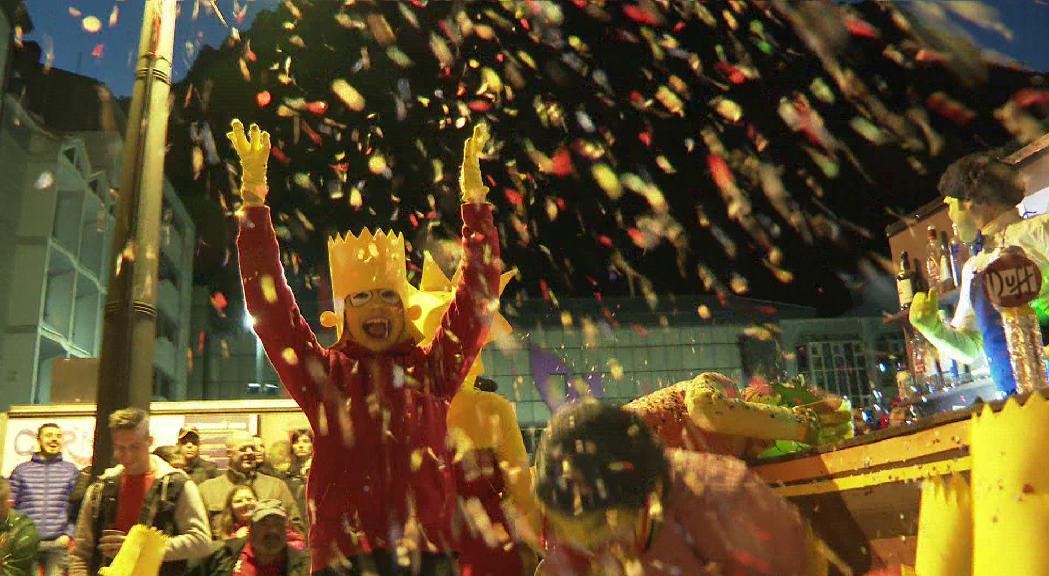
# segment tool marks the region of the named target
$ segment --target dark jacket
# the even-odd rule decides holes
[[[35,525],[42,540],[53,540],[63,535],[74,537],[74,527],[69,518],[69,498],[73,490],[79,473],[77,467],[73,463],[63,460],[60,455],[51,460],[45,459],[40,453],[35,453],[29,461],[20,464],[13,470],[9,479],[14,507],[29,518]]]
[[[158,456],[151,455],[151,464],[154,480],[143,501],[138,523],[155,527],[170,536],[165,549],[164,563],[160,572],[161,576],[180,576],[185,573],[187,560],[204,557],[209,553],[211,538],[206,512],[197,487],[183,471],[174,469]],[[70,554],[69,576],[93,576],[108,560],[103,559],[96,546],[103,530],[112,527],[116,515],[123,472],[123,466],[117,466],[108,470],[89,488],[81,510],[77,532],[76,545]]]
[[[204,482],[220,475],[220,471],[215,463],[200,456],[199,456],[191,462],[187,462],[183,469],[198,486]]]
[[[37,556],[39,545],[39,538],[37,530],[32,521],[26,516],[14,510],[10,510],[6,520],[0,526],[0,576],[29,576],[31,567]]]
[[[227,539],[214,553],[198,564],[189,572],[189,576],[232,576],[235,567],[247,542],[246,538]],[[310,576],[310,562],[309,555],[304,552],[294,550],[289,547],[287,551],[287,561],[285,565],[284,576]]]

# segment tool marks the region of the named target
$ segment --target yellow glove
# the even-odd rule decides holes
[[[910,324],[924,334],[925,331],[931,331],[941,324],[938,314],[939,309],[937,291],[933,288],[928,291],[928,293],[920,292],[915,293],[910,307],[909,318]]]
[[[485,203],[489,188],[483,184],[479,165],[479,156],[482,152],[490,137],[486,124],[482,123],[475,126],[471,137],[467,139],[464,145],[463,159],[459,181],[463,203]]]
[[[909,318],[910,324],[941,352],[954,359],[967,364],[973,364],[982,353],[982,338],[980,334],[950,327],[940,319],[938,300],[935,289],[930,289],[928,293],[919,292],[915,294],[910,309]]]
[[[231,123],[232,130],[227,135],[239,157],[241,166],[241,185],[240,192],[246,204],[251,205],[263,205],[268,194],[268,189],[266,176],[271,145],[269,133],[261,130],[257,124],[252,124],[246,137],[242,122],[238,119],[233,119]]]

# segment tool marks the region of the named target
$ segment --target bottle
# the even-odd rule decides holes
[[[938,283],[941,276],[941,269],[942,251],[935,227],[929,225],[927,233],[926,262],[926,280],[929,287],[939,289]]]
[[[910,307],[915,291],[914,273],[910,268],[909,252],[903,251],[900,256],[899,265],[896,277],[896,284],[899,300],[900,310],[906,310]]]
[[[947,236],[945,232],[940,235],[940,245],[939,286],[942,293],[945,293],[957,287],[954,281],[954,268]]]
[[[961,252],[962,246],[956,235],[951,237],[948,250],[950,258],[952,273],[952,280],[955,287],[960,287],[962,280],[962,268],[964,265]]]

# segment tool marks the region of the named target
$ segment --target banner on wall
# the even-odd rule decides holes
[[[56,423],[63,432],[63,458],[82,468],[91,463],[95,417],[86,415],[52,418],[42,417],[8,418],[4,443],[2,465],[0,471],[4,477],[9,476],[14,467],[30,458],[38,449],[36,437],[38,428],[45,423]],[[225,436],[233,431],[246,431],[253,434],[258,430],[258,414],[196,414],[180,415],[164,414],[150,416],[150,432],[154,439],[153,447],[176,444],[179,430],[185,425],[197,426],[201,436],[201,453],[224,467],[226,459]]]

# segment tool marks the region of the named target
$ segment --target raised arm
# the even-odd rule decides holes
[[[488,139],[488,133],[484,125],[478,125],[464,147],[464,158],[460,182],[463,202],[461,210],[464,224],[461,239],[463,251],[454,298],[444,315],[429,347],[425,352],[437,364],[433,392],[450,398],[455,394],[483,346],[492,318],[498,307],[500,273],[503,269],[498,236],[493,220],[493,206],[486,202],[487,188],[481,181],[478,157]]]
[[[265,200],[267,196],[266,169],[270,147],[270,136],[255,125],[250,126],[250,139],[245,135],[243,125],[239,120],[234,120],[228,136],[240,158],[242,170],[241,194],[244,202],[240,215],[240,230],[237,243],[241,275],[247,308],[254,321],[254,329],[283,385],[311,419],[317,405],[318,387],[327,376],[328,366],[326,352],[319,344],[311,328],[301,315],[291,290],[286,281],[280,259],[279,247]]]

